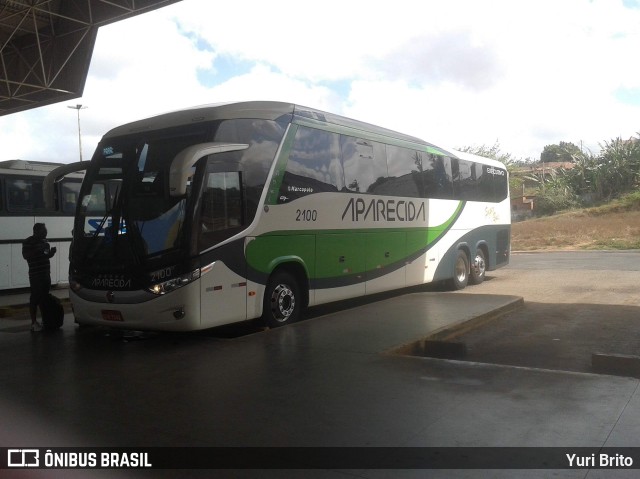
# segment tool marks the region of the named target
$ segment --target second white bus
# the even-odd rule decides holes
[[[52,184],[51,199],[53,204],[47,205],[43,185],[48,173],[63,165],[58,163],[15,160],[0,161],[0,290],[5,290],[29,287],[28,265],[22,256],[22,242],[33,233],[33,225],[37,222],[46,223],[49,242],[59,250],[51,260],[51,275],[53,284],[68,282],[69,250],[75,210],[83,174],[79,173],[70,174],[63,179]]]

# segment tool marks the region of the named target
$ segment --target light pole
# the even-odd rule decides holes
[[[78,104],[74,106],[66,106],[69,108],[77,110],[78,135],[79,143],[79,153],[81,163],[83,161],[82,156],[81,132],[80,123],[80,110],[88,108],[89,107]]]

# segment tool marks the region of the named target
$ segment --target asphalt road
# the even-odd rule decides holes
[[[480,285],[466,288],[462,293],[499,294],[520,295],[528,302],[557,303],[619,304],[640,306],[640,251],[581,251],[526,253],[513,253],[508,266],[488,273],[487,281]]]
[[[544,369],[579,371],[589,367],[588,358],[596,345],[619,348],[633,346],[633,337],[640,337],[640,300],[637,287],[640,253],[566,253],[514,254],[509,267],[490,273],[487,282],[452,294],[402,292],[383,301],[338,310],[297,325],[229,340],[207,334],[128,336],[110,335],[98,329],[80,331],[68,320],[62,330],[50,335],[13,331],[0,335],[0,359],[5,366],[0,372],[0,442],[8,447],[151,446],[471,446],[534,446],[609,447],[638,445],[640,408],[639,380],[601,375],[550,372]],[[479,303],[496,300],[494,294],[525,296],[525,309],[498,319],[468,336],[469,362],[408,358],[383,352],[442,327],[449,317],[468,318]],[[330,471],[294,471],[283,477],[451,477],[452,471]],[[597,471],[532,471],[516,474],[511,471],[464,471],[456,477],[604,477]],[[120,471],[35,471],[6,477],[123,477]],[[223,471],[215,477],[266,477],[247,471]],[[194,471],[168,471],[164,477],[193,477]],[[474,364],[480,362],[524,366],[520,368]],[[134,477],[162,477],[154,470]],[[282,471],[270,471],[267,477],[282,477]],[[213,477],[204,469],[198,477]]]

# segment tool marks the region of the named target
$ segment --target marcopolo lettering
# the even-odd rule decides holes
[[[401,222],[426,221],[425,203],[409,201],[388,199],[390,200],[372,199],[367,202],[361,198],[351,198],[344,209],[342,216],[343,222],[348,216],[353,222],[370,220],[376,222],[382,221],[393,222],[397,221]]]
[[[287,186],[287,191],[291,192],[306,193],[313,193],[313,188],[309,187]]]

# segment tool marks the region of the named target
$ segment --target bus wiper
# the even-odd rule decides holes
[[[126,242],[117,242],[114,246],[114,252],[117,257],[121,257],[122,249],[126,243],[127,249],[125,252],[130,255],[132,264],[139,268],[143,263],[143,256],[140,252],[140,245],[143,242],[138,231],[134,221],[131,220],[131,215],[129,203],[131,200],[129,195],[122,195],[118,202],[119,210],[117,210],[113,220],[119,224],[116,234],[120,234],[123,223],[126,230]],[[124,259],[126,263],[129,264],[129,260]]]
[[[113,207],[110,211],[106,212],[96,229],[91,239],[95,239],[103,229],[106,222],[109,217],[113,212]]]
[[[92,236],[91,236],[89,244],[85,250],[83,257],[83,262],[89,258],[93,258],[100,248],[94,248],[95,245],[101,231],[102,231],[107,220],[114,210],[112,209],[106,213],[101,220]],[[90,257],[89,255],[92,250],[94,250]]]

